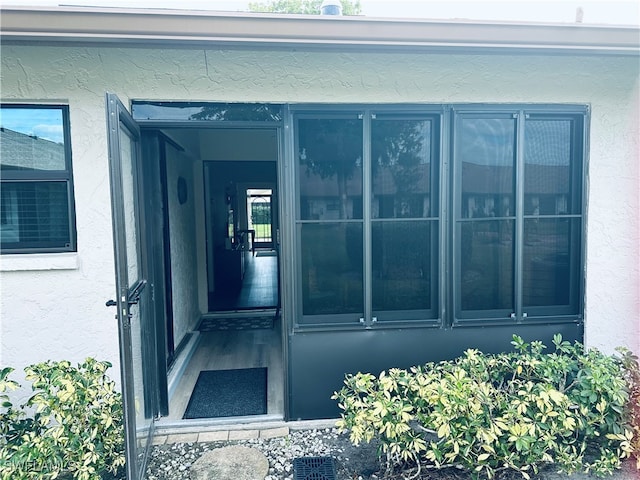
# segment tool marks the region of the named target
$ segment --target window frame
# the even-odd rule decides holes
[[[384,109],[376,108],[371,110],[370,123],[367,140],[372,144],[373,132],[373,123],[377,121],[409,120],[426,121],[430,123],[430,143],[429,182],[431,207],[429,216],[404,218],[396,217],[375,217],[370,215],[365,229],[370,237],[369,243],[373,245],[374,226],[403,222],[412,223],[422,223],[429,226],[430,250],[430,283],[429,293],[431,304],[429,309],[377,310],[373,302],[373,277],[369,282],[371,301],[372,317],[377,319],[376,324],[382,326],[386,324],[390,326],[395,325],[438,325],[442,322],[439,313],[441,309],[442,300],[440,294],[440,287],[442,283],[441,274],[440,256],[441,246],[440,233],[442,221],[442,213],[443,195],[441,186],[443,145],[442,140],[443,120],[442,109],[435,111],[434,109],[410,110],[396,108]],[[363,193],[363,198],[368,198],[370,209],[373,196],[373,177],[370,186],[369,197]],[[373,158],[367,166],[373,176],[372,166]],[[373,262],[373,251],[365,261]]]
[[[578,223],[574,226],[570,226],[570,238],[580,235],[580,239],[577,243],[578,252],[572,250],[569,262],[569,272],[576,271],[583,271],[584,259],[584,246],[586,230],[586,177],[587,169],[586,160],[588,151],[586,146],[588,116],[570,112],[549,114],[545,112],[530,112],[525,109],[525,129],[527,121],[569,121],[571,125],[570,136],[571,140],[570,151],[571,163],[570,177],[573,212],[540,215],[539,218],[545,220],[565,220],[569,223]],[[577,303],[568,305],[540,306],[525,306],[523,297],[521,302],[523,310],[527,309],[526,321],[530,323],[539,321],[544,322],[549,316],[558,317],[565,316],[574,317],[578,314],[581,319],[583,310],[584,274],[576,278],[570,277],[569,297]],[[523,212],[523,223],[532,216]],[[523,186],[523,195],[527,192]],[[525,163],[525,158],[523,154],[523,166]],[[570,247],[575,243],[570,241]],[[581,156],[583,161],[578,162]],[[578,311],[577,314],[570,310]]]
[[[39,246],[34,247],[24,246],[24,242],[18,242],[14,248],[0,244],[0,255],[17,254],[32,254],[77,252],[77,234],[73,178],[70,121],[69,104],[16,103],[1,102],[0,109],[48,109],[61,111],[64,146],[65,170],[30,170],[15,171],[7,170],[2,172],[0,180],[0,186],[5,183],[19,183],[42,184],[58,182],[66,184],[67,203],[66,211],[69,225],[69,243],[64,246],[43,247]]]
[[[552,104],[479,104],[475,105],[456,105],[451,107],[450,133],[451,137],[451,174],[448,180],[453,211],[443,220],[449,223],[449,237],[453,246],[448,259],[452,273],[446,282],[451,292],[447,322],[452,328],[479,326],[582,322],[584,317],[584,303],[586,223],[590,111],[589,105],[571,104],[564,105]],[[461,314],[459,282],[459,259],[457,254],[461,235],[457,231],[459,216],[458,194],[461,188],[457,173],[459,167],[456,162],[455,142],[458,119],[463,116],[493,115],[512,115],[516,122],[515,161],[515,213],[513,266],[514,288],[514,312],[505,317],[495,315],[496,310],[488,311],[486,316]],[[576,300],[576,305],[564,306],[560,305],[527,307],[533,314],[524,311],[523,266],[524,221],[527,217],[524,212],[524,142],[525,128],[527,120],[572,120],[571,143],[571,160],[577,162],[577,166],[572,163],[571,180],[575,182],[580,195],[578,214],[544,216],[547,218],[560,218],[577,219],[579,240],[576,246],[578,252],[574,254],[575,270],[569,270],[578,277],[572,280],[570,297]],[[577,313],[571,312],[572,306]]]
[[[438,251],[442,248],[443,209],[442,172],[441,160],[447,155],[444,138],[445,109],[443,105],[396,105],[350,105],[291,105],[292,148],[294,211],[294,233],[297,264],[295,271],[297,279],[302,279],[302,263],[301,226],[310,223],[323,223],[315,220],[302,220],[300,214],[300,194],[298,153],[298,120],[306,119],[360,118],[363,122],[363,165],[362,218],[325,221],[324,223],[359,223],[363,230],[363,283],[364,311],[362,316],[355,314],[325,314],[313,315],[303,314],[302,281],[296,281],[295,296],[296,313],[293,330],[347,330],[426,327],[442,327],[443,296],[444,290],[441,279],[444,262]],[[426,222],[438,228],[431,232],[432,246],[432,271],[437,272],[429,293],[432,297],[431,309],[414,311],[415,310],[381,311],[386,315],[378,321],[373,310],[372,291],[372,260],[371,256],[372,228],[375,223],[403,221],[407,219],[378,218],[373,219],[370,212],[371,202],[368,196],[372,185],[372,175],[369,162],[364,159],[371,156],[371,136],[372,122],[379,117],[385,120],[427,120],[431,122],[431,165],[438,175],[430,180],[431,186],[436,192],[437,200],[429,217],[409,220]]]
[[[507,311],[511,309],[471,310],[463,311],[461,305],[461,277],[462,273],[461,256],[457,254],[462,250],[462,228],[463,224],[485,223],[494,222],[501,219],[513,222],[514,244],[512,252],[512,271],[514,287],[512,291],[513,308],[516,309],[515,288],[515,275],[517,251],[515,243],[515,236],[517,217],[517,211],[506,217],[464,218],[462,214],[463,210],[462,199],[462,167],[457,160],[457,151],[458,141],[457,136],[459,125],[463,119],[472,119],[497,120],[510,119],[515,120],[514,124],[513,153],[514,158],[512,180],[514,199],[514,206],[517,202],[517,161],[519,144],[518,139],[518,123],[511,111],[504,111],[489,109],[467,111],[465,110],[458,111],[454,109],[451,123],[452,151],[452,175],[449,183],[452,194],[453,203],[451,213],[447,219],[450,223],[452,232],[451,241],[453,248],[451,254],[453,267],[452,274],[451,289],[453,301],[453,312],[454,323],[480,322],[484,325],[488,321],[500,321],[500,317],[507,322],[511,320]]]
[[[294,113],[292,120],[294,126],[293,147],[294,156],[293,160],[295,184],[295,210],[294,214],[295,224],[295,247],[297,262],[296,275],[301,281],[303,277],[302,252],[302,230],[305,225],[346,225],[351,224],[360,225],[362,229],[363,246],[364,248],[364,205],[365,201],[364,194],[364,177],[365,173],[364,163],[362,167],[362,184],[361,198],[362,204],[361,208],[363,212],[360,218],[326,220],[302,219],[300,180],[299,182],[300,168],[298,161],[299,142],[298,127],[300,120],[358,120],[363,123],[362,127],[363,153],[364,157],[364,147],[365,129],[362,109],[348,107],[343,109],[315,110]],[[296,318],[302,321],[295,322],[307,327],[320,326],[334,329],[359,327],[360,317],[365,313],[304,314],[303,281],[296,282],[297,313]],[[366,253],[363,247],[363,276],[362,280],[363,294],[363,303],[366,295],[366,286],[365,271]],[[366,311],[366,305],[363,306]]]
[[[497,325],[521,325],[582,323],[584,318],[585,272],[585,258],[589,148],[590,106],[586,104],[517,104],[484,103],[480,104],[394,104],[382,105],[360,104],[339,105],[313,104],[289,105],[290,144],[292,165],[291,178],[294,225],[293,244],[296,257],[300,260],[299,203],[296,150],[297,145],[295,119],[301,116],[362,112],[364,122],[364,147],[366,152],[371,125],[370,112],[385,115],[428,115],[439,116],[439,129],[438,140],[440,147],[437,157],[432,157],[432,162],[439,170],[438,190],[437,277],[437,311],[433,320],[411,320],[409,316],[403,319],[400,311],[397,320],[357,324],[351,323],[345,324],[339,316],[326,315],[322,320],[302,315],[302,299],[299,284],[294,293],[295,318],[292,331],[323,330],[331,331],[400,328],[437,328],[444,329],[473,328]],[[522,312],[524,299],[521,279],[518,292],[514,286],[514,295],[519,295],[517,315],[504,318],[481,316],[462,318],[458,315],[456,302],[459,295],[456,284],[456,242],[460,239],[456,230],[457,216],[455,146],[455,116],[461,113],[476,115],[519,115],[524,119],[572,120],[571,147],[571,179],[580,196],[578,203],[579,213],[566,215],[571,219],[575,219],[577,239],[569,244],[575,251],[575,263],[569,268],[572,281],[570,297],[578,303],[568,311],[562,306],[527,307],[529,314],[525,317]],[[516,143],[516,163],[520,162],[522,166],[515,176],[516,195],[524,195],[524,179],[524,148],[521,140]],[[515,212],[514,219],[522,230],[526,217],[522,201],[518,201],[521,211]],[[372,295],[369,263],[369,271],[365,273],[365,296],[368,302]],[[519,119],[516,128],[516,139],[524,136],[524,122]],[[514,262],[522,262],[523,254],[522,247],[514,248]],[[373,225],[373,218],[364,223],[364,232]],[[301,273],[299,260],[294,274],[299,280]],[[371,261],[365,252],[365,263]],[[363,197],[368,198],[365,190]],[[518,268],[522,273],[522,264]]]

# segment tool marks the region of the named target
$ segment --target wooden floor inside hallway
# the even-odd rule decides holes
[[[284,415],[284,368],[282,356],[281,337],[281,318],[276,318],[273,329],[234,330],[203,332],[198,346],[187,366],[169,403],[169,413],[168,420],[180,420],[183,416],[196,382],[201,371],[267,367],[267,415]],[[238,402],[243,400],[239,397]]]
[[[241,287],[236,290],[218,290],[209,295],[209,312],[266,308],[276,308],[278,301],[278,259],[275,251],[259,251],[254,255],[247,252],[245,256],[245,272]]]

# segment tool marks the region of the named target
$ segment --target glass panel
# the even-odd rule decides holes
[[[515,119],[462,118],[457,140],[457,161],[461,167],[461,214],[462,218],[503,217],[514,216],[515,168]]]
[[[372,218],[422,218],[430,216],[431,207],[430,187],[431,177],[431,122],[426,120],[375,120],[372,124],[372,162],[371,166],[373,183],[372,210]]]
[[[64,141],[64,125],[62,108],[41,108],[11,107],[3,106],[0,110],[0,166],[3,172],[10,171],[58,171],[66,169],[66,161]]]
[[[579,235],[580,227],[580,219],[524,219],[525,237],[523,260],[523,306],[550,306],[571,305],[577,308],[577,289],[572,287],[576,279],[571,279],[571,274],[575,275],[579,273],[573,266],[581,248]]]
[[[148,390],[152,390],[151,378],[144,375],[144,350],[143,343],[144,339],[143,324],[143,318],[141,310],[142,304],[134,305],[129,308],[131,327],[131,365],[133,380],[133,390],[135,410],[136,442],[137,460],[139,473],[144,467],[144,454],[146,447],[146,443],[151,423],[151,417],[147,397],[145,397],[145,386]],[[150,384],[146,386],[144,381],[145,377]]]
[[[70,237],[67,182],[3,182],[0,191],[1,200],[0,205],[0,235],[3,248],[68,248],[70,244]]]
[[[459,254],[460,262],[460,290],[461,307],[463,311],[472,310],[498,310],[507,309],[513,312],[514,306],[514,220],[489,220],[460,222],[460,233],[461,237]]]
[[[249,190],[247,199],[249,208],[248,224],[250,230],[254,230],[254,236],[255,242],[271,242],[271,224],[272,220],[271,215],[271,190],[266,190],[264,194],[249,192],[260,192],[257,190]]]
[[[298,177],[300,197],[300,220],[323,220],[356,219],[362,218],[362,170],[363,140],[362,121],[349,119],[301,119],[298,123],[298,158],[300,165]]]
[[[571,192],[579,185],[572,185],[572,155],[571,151],[572,133],[572,120],[530,120],[525,123],[525,197],[524,210],[526,215],[559,215],[573,213],[579,213],[581,200],[578,194],[575,199]]]
[[[136,190],[134,182],[137,176],[134,176],[135,162],[135,143],[125,128],[120,128],[120,151],[122,174],[122,181],[124,212],[128,278],[128,283],[129,287],[133,287],[136,281],[140,278],[137,245],[137,210],[131,207],[136,204],[135,196]]]
[[[422,221],[418,222],[375,222],[372,227],[373,309],[378,311],[385,310],[398,310],[431,309],[431,222]]]
[[[276,105],[260,104],[219,103],[183,102],[133,102],[132,107],[132,114],[135,120],[182,120],[205,121],[242,121],[275,122],[282,121],[281,107]]]
[[[303,304],[303,315],[358,313],[364,312],[363,304],[363,248],[362,225],[358,223],[325,223],[321,224],[301,224],[302,280]]]

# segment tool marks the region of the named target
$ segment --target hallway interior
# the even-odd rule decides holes
[[[183,352],[183,372],[178,381],[169,402],[169,415],[165,420],[174,421],[182,419],[200,372],[210,370],[225,370],[267,367],[267,415],[284,415],[284,371],[281,341],[282,330],[278,307],[278,259],[275,250],[257,249],[254,255],[251,251],[244,252],[245,272],[240,289],[218,289],[209,296],[209,313],[204,314],[195,346],[190,352]],[[239,324],[228,329],[224,328],[209,330],[203,326],[206,320],[224,319],[228,322],[234,323],[234,318],[238,319]],[[246,328],[240,325],[247,319],[270,319],[267,323],[271,328]],[[242,398],[238,398],[237,402],[242,402]]]
[[[196,382],[201,371],[212,370],[222,370],[267,367],[267,415],[284,415],[284,371],[281,342],[281,319],[277,316],[272,329],[222,330],[199,333],[200,337],[197,347],[187,364],[183,374],[169,402],[169,415],[166,420],[172,421],[181,420]],[[242,398],[238,398],[238,402],[242,402]]]
[[[209,312],[276,308],[278,304],[278,258],[276,252],[272,250],[257,250],[255,255],[245,251],[245,272],[240,289],[219,289],[209,295]]]

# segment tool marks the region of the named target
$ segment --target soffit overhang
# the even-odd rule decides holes
[[[128,9],[81,7],[1,7],[0,12],[0,32],[2,43],[74,44],[114,43],[120,45],[157,45],[181,47],[196,46],[243,46],[251,48],[391,49],[441,51],[463,53],[507,53],[618,55],[640,56],[640,28],[633,26],[616,26],[602,25],[422,20],[298,15],[278,15],[180,10]]]

